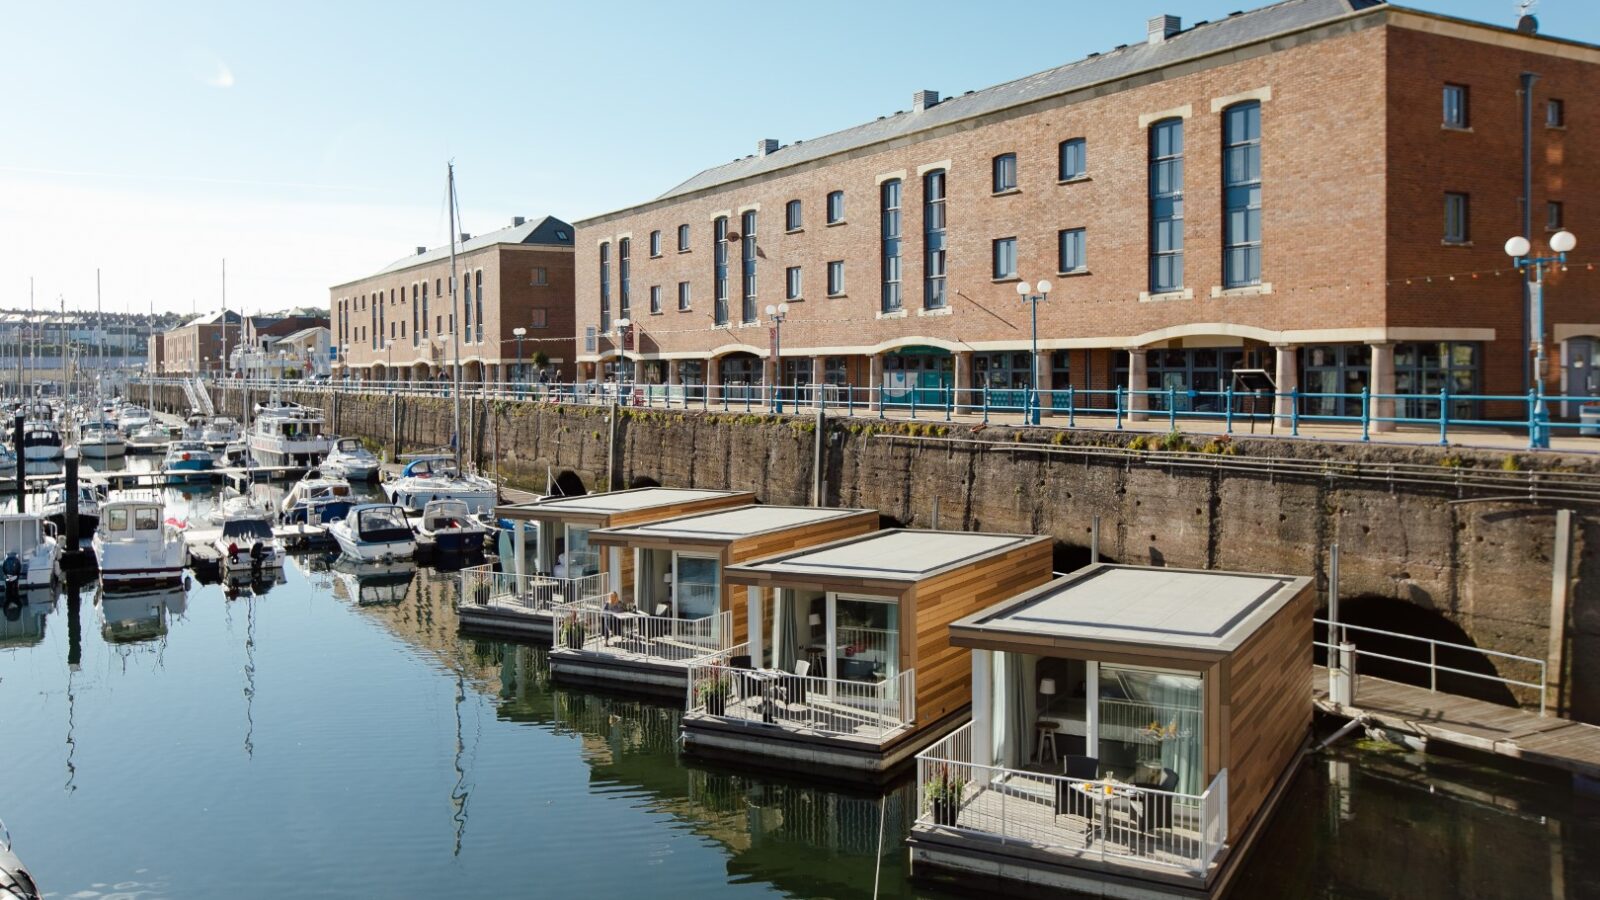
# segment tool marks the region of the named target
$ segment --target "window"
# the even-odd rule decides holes
[[[1549,127],[1564,127],[1564,102],[1560,99],[1551,99],[1547,100],[1545,124]]]
[[[1149,147],[1150,292],[1159,293],[1181,290],[1183,280],[1183,119],[1172,118],[1155,123],[1150,128]]]
[[[800,200],[796,199],[788,202],[786,206],[785,225],[787,231],[796,231],[802,229],[802,204]]]
[[[609,242],[602,242],[599,247],[600,330],[609,332],[610,324],[610,264],[609,259],[610,247]]]
[[[993,192],[998,193],[1017,189],[1017,159],[1014,152],[993,157]]]
[[[619,318],[630,318],[630,297],[631,281],[630,274],[631,238],[621,238],[618,243],[618,257],[619,301],[618,306]]]
[[[1469,239],[1469,227],[1468,222],[1469,208],[1469,196],[1464,193],[1445,193],[1445,218],[1444,241],[1448,243],[1466,243]]]
[[[993,277],[997,279],[1017,278],[1017,249],[1015,236],[993,240]]]
[[[882,183],[880,190],[881,218],[881,253],[882,285],[881,310],[886,313],[902,309],[900,244],[901,226],[901,193],[902,183],[896,178]]]
[[[923,179],[924,197],[923,219],[924,223],[924,248],[925,264],[924,307],[928,309],[944,308],[947,304],[946,291],[946,171],[934,170],[925,174]]]
[[[690,249],[690,226],[687,224],[682,224],[678,226],[677,237],[677,248],[679,252],[688,252]]]
[[[827,292],[829,296],[834,297],[843,295],[845,291],[844,280],[844,263],[841,259],[837,261],[830,261],[827,265]]]
[[[1230,107],[1223,112],[1223,191],[1224,201],[1223,270],[1224,286],[1229,288],[1260,284],[1261,280],[1261,154],[1260,103],[1251,101]]]
[[[786,268],[786,299],[791,300],[799,299],[802,295],[802,270],[800,266]]]
[[[530,328],[541,329],[548,327],[547,309],[543,308],[535,308],[531,310]]]
[[[1058,236],[1058,272],[1065,274],[1086,271],[1085,240],[1085,228],[1061,230]]]
[[[1563,227],[1563,203],[1556,201],[1549,201],[1547,204],[1547,217],[1546,228],[1553,230],[1557,230]]]
[[[661,247],[661,230],[651,230],[649,237],[649,254],[652,258],[661,256],[662,252]]]
[[[829,193],[826,199],[826,218],[827,224],[835,224],[843,222],[845,217],[844,198],[844,192],[836,190]]]
[[[418,284],[413,282],[411,301],[413,317],[411,325],[412,333],[412,343],[414,347],[418,344],[419,323],[420,319],[420,307],[418,289]]]
[[[1395,393],[1436,397],[1442,388],[1457,396],[1473,395],[1479,390],[1479,370],[1482,357],[1482,344],[1467,342],[1443,342],[1439,343],[1397,343],[1394,349]],[[1438,399],[1407,399],[1397,401],[1398,416],[1414,418],[1437,418],[1441,409]],[[1452,399],[1450,403],[1450,416],[1460,418],[1481,418],[1481,401]]]
[[[530,284],[533,286],[544,286],[548,284],[547,275],[547,269],[544,267],[534,267],[531,273]]]
[[[427,337],[429,333],[428,323],[429,311],[429,287],[425,281],[421,285],[421,321],[423,332],[423,337]]]
[[[1063,181],[1086,177],[1086,141],[1082,138],[1075,138],[1061,142],[1059,149],[1059,167],[1058,178]]]
[[[682,281],[677,284],[677,307],[679,311],[688,311],[691,307],[691,293],[690,282],[686,281]]]
[[[1463,129],[1469,127],[1468,87],[1462,85],[1446,84],[1443,89],[1443,126]]]
[[[658,285],[654,285],[650,287],[649,295],[650,313],[654,315],[662,314],[662,288]]]
[[[718,217],[714,223],[714,321],[716,325],[727,325],[729,320],[729,260],[728,221],[727,217]]]
[[[756,237],[757,215],[755,210],[743,212],[742,219],[741,251],[743,296],[742,321],[749,324],[757,321],[757,242]]]
[[[476,341],[482,343],[484,336],[483,271],[478,269],[475,273],[475,293],[474,302],[476,306],[476,332],[475,337]]]

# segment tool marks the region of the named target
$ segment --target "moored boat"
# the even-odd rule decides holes
[[[358,438],[338,438],[319,467],[325,473],[344,478],[350,481],[371,481],[379,475],[380,463],[377,457]]]
[[[102,504],[100,520],[93,539],[93,546],[103,585],[110,589],[179,584],[187,559],[187,548],[176,528],[163,522],[164,506],[153,492],[125,492]]]
[[[398,478],[383,484],[383,490],[392,502],[409,510],[422,512],[430,501],[446,499],[459,500],[465,504],[469,512],[475,515],[492,512],[498,498],[498,490],[494,482],[481,476],[462,473],[450,456],[437,455],[420,457],[409,462]]]
[[[345,518],[334,522],[328,528],[329,534],[334,538],[343,555],[355,561],[388,561],[408,559],[414,556],[416,551],[415,535],[402,508],[391,504],[364,504],[352,508]]]
[[[417,529],[418,536],[433,543],[435,554],[441,557],[456,557],[483,552],[488,528],[476,517],[471,514],[463,501],[452,499],[431,501],[427,504]]]

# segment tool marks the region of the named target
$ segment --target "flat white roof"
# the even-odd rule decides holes
[[[1008,633],[1208,650],[1227,650],[1236,646],[1299,592],[1298,579],[1287,576],[1129,566],[1103,565],[1055,580],[1010,601],[958,622],[955,627],[971,627]]]
[[[915,581],[936,570],[1010,548],[1032,539],[1027,536],[912,530],[894,530],[875,533],[758,562],[744,564],[739,568],[770,573],[809,574]]]
[[[655,487],[559,498],[518,505],[522,509],[564,511],[604,514],[610,514],[726,496],[736,493],[732,491],[685,489]]]
[[[860,513],[864,510],[808,507],[752,505],[734,509],[677,517],[635,526],[628,526],[605,530],[613,533],[643,536],[676,536],[717,540],[729,540],[751,535],[801,526]]]

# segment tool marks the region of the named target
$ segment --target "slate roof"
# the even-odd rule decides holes
[[[519,226],[512,226],[474,236],[464,243],[458,244],[455,252],[459,255],[499,244],[535,244],[557,246],[573,246],[573,226],[550,215],[534,220],[530,220]],[[404,257],[362,279],[405,269],[417,265],[450,258],[450,245],[430,249],[424,253]]]

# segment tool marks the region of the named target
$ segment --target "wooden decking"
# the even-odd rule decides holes
[[[1427,688],[1359,675],[1352,708],[1340,708],[1328,700],[1326,668],[1314,667],[1312,687],[1313,702],[1322,711],[1347,718],[1366,717],[1375,724],[1432,740],[1537,763],[1600,780],[1600,727],[1484,701],[1431,691]]]

